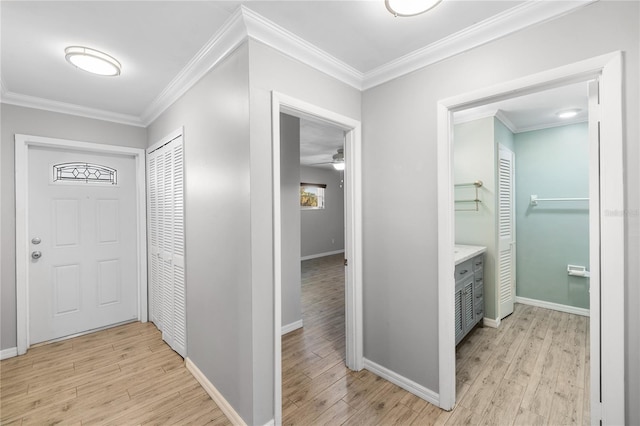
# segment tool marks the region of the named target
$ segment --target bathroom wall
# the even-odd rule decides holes
[[[567,264],[589,266],[589,217],[588,202],[539,202],[538,206],[530,206],[530,196],[534,194],[541,198],[588,197],[588,129],[587,122],[555,128],[515,134],[516,174],[516,242],[517,276],[516,295],[521,297],[560,304],[578,308],[589,308],[589,279],[567,275]]]
[[[478,199],[482,200],[478,205],[478,211],[467,209],[475,209],[475,203],[456,203],[455,222],[455,244],[462,244],[482,246],[486,246],[484,273],[485,291],[484,295],[485,305],[485,317],[493,319],[497,318],[496,289],[495,283],[496,221],[495,207],[496,203],[496,165],[495,120],[494,116],[455,125],[454,130],[454,184],[470,183],[479,180],[483,182],[483,186],[478,189]],[[471,199],[475,198],[475,187],[462,187],[458,186],[454,189],[456,200]]]

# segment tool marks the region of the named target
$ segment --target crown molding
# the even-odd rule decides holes
[[[365,73],[361,89],[366,90],[417,70],[441,61],[531,26],[532,26],[561,16],[599,0],[577,0],[573,1],[529,1],[467,28],[454,34]]]
[[[561,122],[557,121],[542,123],[537,125],[520,128],[513,132],[514,134],[527,132],[534,131],[542,130],[559,127],[588,122],[588,118],[582,117],[580,118],[566,119]]]
[[[240,7],[234,12],[214,35],[196,54],[179,73],[152,102],[145,110],[141,116],[141,120],[147,125],[151,124],[156,118],[183,95],[208,72],[246,40],[247,33],[244,21],[244,7]]]
[[[364,74],[305,40],[260,15],[244,6],[240,6],[245,20],[248,36],[253,39],[261,42],[307,65],[361,91]]]
[[[495,113],[495,118],[499,120],[505,127],[507,127],[512,134],[518,133],[518,131],[517,127],[506,115],[502,110],[498,109]]]
[[[366,73],[361,72],[246,7],[241,5],[215,34],[151,103],[140,116],[128,115],[10,92],[0,79],[0,102],[20,106],[47,110],[135,126],[146,127],[198,82],[202,77],[239,46],[249,38],[259,41],[358,90],[366,90],[422,68],[530,26],[564,15],[599,0],[575,0],[558,2],[546,1],[529,1],[430,45],[424,47]]]
[[[4,84],[2,84],[2,94],[0,102],[6,104],[29,108],[39,109],[54,112],[73,115],[88,118],[106,121],[133,126],[142,127],[146,126],[137,116],[124,114],[67,103],[11,92],[7,90]]]

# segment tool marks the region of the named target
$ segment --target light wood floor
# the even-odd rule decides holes
[[[183,359],[168,347],[153,324],[137,322],[63,341],[34,347],[26,355],[0,361],[0,421],[1,425],[99,424],[124,425],[153,424],[204,424],[227,425],[229,421],[184,366]]]
[[[550,425],[589,424],[589,335],[587,318],[534,307],[517,304],[513,315],[504,319],[499,329],[478,327],[458,346],[456,355],[457,383],[457,406],[452,412],[446,412],[367,371],[353,372],[345,368],[344,297],[344,281],[342,255],[337,255],[302,262],[302,300],[304,328],[283,336],[282,345],[283,391],[283,424],[288,425],[432,425],[481,424],[494,425]]]

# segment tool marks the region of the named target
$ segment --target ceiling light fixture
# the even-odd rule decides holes
[[[335,170],[337,170],[341,171],[345,169],[345,165],[344,162],[333,162],[332,164]]]
[[[70,46],[65,49],[65,59],[74,66],[90,73],[106,76],[118,76],[121,72],[121,64],[116,59],[105,53],[91,48],[79,46]]]
[[[567,110],[561,111],[556,114],[558,118],[565,119],[572,118],[576,116],[580,111],[579,109],[570,109],[572,110]]]
[[[443,0],[385,0],[385,5],[389,12],[393,14],[396,17],[407,17],[419,15],[433,8]]]

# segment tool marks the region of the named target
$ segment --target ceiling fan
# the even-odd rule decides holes
[[[332,155],[333,160],[332,161],[317,163],[312,164],[314,165],[329,164],[333,165],[334,169],[339,170],[344,170],[345,166],[344,159],[344,149],[342,148],[338,148],[336,154]]]

